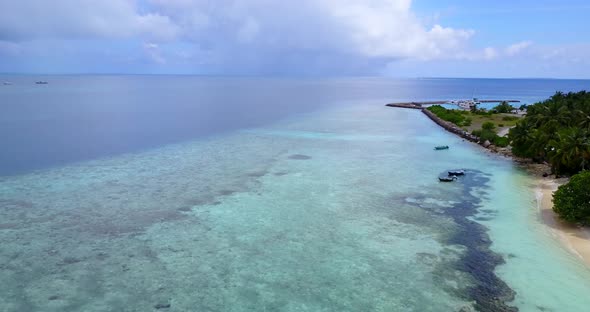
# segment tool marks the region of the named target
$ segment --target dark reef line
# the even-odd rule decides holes
[[[502,280],[494,272],[496,267],[504,263],[502,256],[490,250],[491,242],[486,227],[470,219],[477,213],[482,201],[472,193],[477,189],[486,187],[489,180],[484,173],[474,170],[469,170],[460,182],[463,187],[463,199],[444,212],[460,226],[455,234],[449,238],[448,243],[461,245],[466,247],[466,252],[456,265],[456,269],[470,274],[477,283],[469,289],[468,294],[470,298],[476,302],[475,306],[478,311],[487,312],[507,311],[514,312],[519,310],[505,303],[514,300],[515,292]]]

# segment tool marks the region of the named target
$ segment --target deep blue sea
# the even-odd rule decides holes
[[[384,107],[388,102],[472,98],[516,99],[527,105],[545,99],[557,91],[576,91],[590,88],[590,80],[496,79],[408,79],[362,78],[314,79],[229,78],[179,76],[4,76],[0,80],[13,83],[0,86],[0,291],[0,311],[486,311],[584,311],[590,304],[590,270],[561,244],[541,220],[535,193],[535,181],[509,160],[491,156],[478,147],[444,131],[418,111]],[[436,176],[454,168],[466,169],[467,175],[454,183],[439,183]],[[433,145],[450,145],[447,151],[433,151]],[[33,83],[39,80],[49,81],[45,86]]]

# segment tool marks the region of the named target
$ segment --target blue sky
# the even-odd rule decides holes
[[[551,0],[493,1],[441,0],[302,0],[295,1],[257,0],[0,0],[0,73],[124,73],[293,76],[325,76],[378,75],[398,77],[523,77],[590,78],[590,3],[581,0],[563,1]]]

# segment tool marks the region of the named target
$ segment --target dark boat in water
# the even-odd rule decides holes
[[[46,81],[36,81],[35,84],[48,84],[48,82]]]
[[[449,176],[461,176],[465,175],[465,171],[461,169],[456,169],[458,170],[449,170],[448,173]]]
[[[449,146],[445,146],[447,145],[443,146],[437,146],[433,149],[438,150],[444,150],[449,149]]]
[[[439,181],[442,182],[452,182],[456,180],[458,178],[455,176],[445,176],[447,177],[442,176],[440,178],[439,176]]]
[[[439,177],[439,181],[442,182],[452,182],[458,179],[459,176],[464,176],[465,174],[465,170],[463,169],[454,169],[446,171],[446,176],[443,172]]]

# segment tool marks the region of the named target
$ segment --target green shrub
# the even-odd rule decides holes
[[[464,114],[461,113],[461,111],[447,109],[439,105],[433,105],[427,108],[427,109],[433,113],[438,117],[446,121],[448,121],[457,125],[461,125],[464,122],[465,118]]]
[[[466,117],[462,123],[463,126],[471,126],[472,122],[472,119],[468,117]]]
[[[567,184],[560,186],[553,196],[554,205],[553,209],[563,220],[587,225],[590,224],[590,193],[587,188],[590,184],[590,171],[583,171],[573,176]]]
[[[500,127],[504,127],[504,124],[501,123],[497,125]]]
[[[493,139],[493,144],[500,147],[505,147],[509,145],[509,140],[507,137],[503,137],[499,136],[495,135],[497,136]]]
[[[491,131],[495,129],[495,126],[493,122],[484,122],[482,126],[482,129],[486,130],[490,130]]]
[[[506,116],[502,117],[502,120],[505,121],[513,121],[519,119],[518,117],[512,116]]]
[[[475,105],[471,110],[472,113],[478,115],[488,115],[491,113],[486,110],[487,109],[481,108],[477,108]]]
[[[504,101],[500,103],[500,104],[493,108],[493,111],[497,113],[510,113],[513,109],[513,108],[508,102]]]
[[[482,128],[481,133],[479,136],[482,141],[490,140],[488,141],[493,142],[494,142],[494,140],[497,136],[497,135],[494,131],[487,129],[483,129]]]

